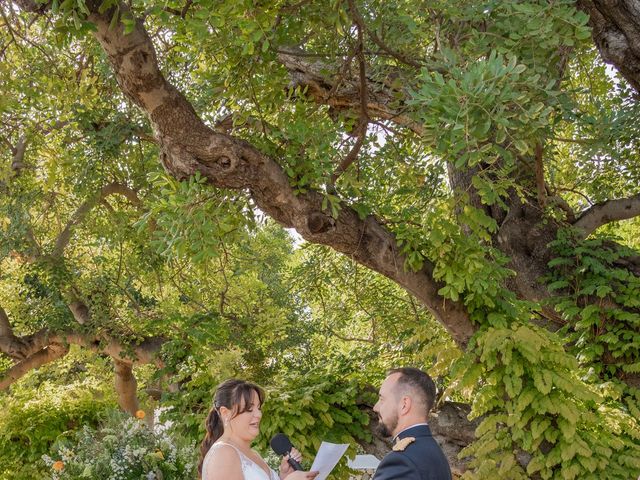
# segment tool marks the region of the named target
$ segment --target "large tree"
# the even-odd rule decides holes
[[[3,83],[10,95],[3,104],[5,144],[13,159],[5,168],[5,188],[15,196],[26,166],[47,151],[49,142],[71,143],[67,136],[83,125],[86,138],[63,158],[46,159],[52,171],[64,161],[76,165],[76,173],[101,188],[103,152],[113,152],[112,139],[121,131],[112,168],[125,178],[142,166],[131,153],[146,139],[166,171],[179,180],[197,176],[216,188],[218,232],[223,235],[256,208],[313,243],[324,244],[394,281],[421,302],[446,329],[465,356],[440,359],[451,364],[452,387],[473,397],[473,414],[486,416],[468,453],[476,456],[475,471],[480,477],[540,475],[545,478],[625,478],[639,474],[640,330],[640,258],[631,248],[638,231],[635,223],[617,225],[640,214],[637,129],[638,119],[640,8],[637,1],[405,2],[228,2],[212,0],[120,3],[116,0],[47,2],[24,0],[3,3]],[[23,227],[13,255],[34,257],[33,234]]]

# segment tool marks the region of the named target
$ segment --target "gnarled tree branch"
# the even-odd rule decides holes
[[[126,345],[112,337],[107,335],[91,336],[74,332],[53,332],[43,329],[33,334],[20,337],[15,336],[8,317],[4,309],[0,306],[0,351],[18,362],[4,372],[0,372],[0,391],[7,388],[30,371],[64,357],[69,351],[69,345],[75,344],[98,353],[108,354],[114,361],[115,386],[119,406],[125,411],[133,415],[139,408],[137,393],[137,384],[133,371],[133,366],[141,364],[155,364],[159,369],[165,366],[158,354],[166,339],[159,337],[149,337],[136,344]],[[77,318],[78,314],[88,315],[88,308],[79,302],[69,307]]]
[[[260,209],[284,226],[294,228],[308,241],[327,245],[395,281],[422,301],[445,326],[460,345],[464,347],[475,330],[463,305],[443,298],[437,293],[441,285],[434,281],[432,275],[433,266],[429,262],[418,272],[405,271],[405,256],[398,251],[395,237],[373,215],[363,220],[350,206],[343,205],[338,218],[332,218],[322,207],[323,194],[312,191],[302,194],[294,192],[285,173],[275,160],[267,156],[245,141],[213,131],[204,124],[184,96],[166,80],[159,70],[153,45],[141,22],[137,22],[132,32],[124,35],[123,27],[109,28],[113,10],[99,14],[94,4],[89,19],[98,26],[95,34],[106,53],[114,69],[117,81],[125,94],[147,113],[162,150],[162,161],[166,169],[177,178],[185,178],[198,172],[215,186],[234,189],[247,189]],[[370,114],[377,106],[370,101],[367,107]],[[120,12],[129,11],[126,5],[120,3]],[[387,113],[387,118],[396,117],[396,113]]]
[[[136,365],[147,364],[155,364],[159,369],[165,365],[158,354],[166,340],[162,337],[148,337],[137,343],[126,344],[109,335],[92,336],[75,332],[52,332],[47,329],[42,329],[32,334],[19,337],[14,334],[7,314],[4,309],[0,306],[0,352],[19,362],[2,375],[4,388],[20,378],[30,370],[63,357],[67,353],[69,345],[78,345],[98,353],[107,354],[120,364],[132,367]]]
[[[321,62],[309,62],[295,53],[279,52],[278,59],[289,72],[292,87],[300,87],[306,90],[306,94],[319,104],[327,105],[338,110],[352,110],[358,112],[361,108],[359,90],[359,77],[349,71],[340,85],[336,85],[335,80],[326,75],[327,65]],[[403,112],[402,103],[397,97],[405,97],[404,92],[400,92],[386,85],[367,80],[367,89],[369,93],[366,106],[369,117],[392,122],[397,125],[408,129],[419,135],[424,134],[424,128],[420,123],[412,119]]]
[[[60,344],[52,344],[40,350],[39,350],[13,366],[8,370],[0,374],[0,390],[4,390],[32,370],[63,357],[68,353],[68,347]]]
[[[0,337],[0,352],[14,359],[26,358],[43,349],[54,344],[77,345],[98,353],[106,354],[119,361],[131,365],[154,364],[161,369],[164,365],[158,355],[166,339],[162,337],[149,337],[136,344],[127,344],[111,336],[104,334],[96,336],[91,336],[74,332],[51,332],[45,328],[33,334],[22,337],[12,336]]]
[[[592,233],[599,227],[611,222],[633,218],[640,215],[640,194],[635,195],[627,198],[610,200],[593,205],[581,214],[575,222],[573,226],[581,230],[584,238],[588,237]]]

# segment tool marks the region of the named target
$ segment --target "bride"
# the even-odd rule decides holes
[[[241,380],[229,379],[219,385],[214,396],[214,404],[206,420],[206,435],[201,445],[201,460],[198,471],[202,480],[284,480],[310,480],[316,477],[319,472],[309,472],[295,471],[284,458],[280,466],[279,475],[269,467],[263,459],[250,447],[251,443],[259,433],[259,426],[262,415],[261,408],[264,397],[264,391],[255,384]],[[302,455],[295,449],[291,449],[291,457],[299,461]]]

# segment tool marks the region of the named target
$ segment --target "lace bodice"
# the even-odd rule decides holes
[[[269,469],[270,474],[268,476],[264,469],[244,454],[235,446],[224,442],[216,442],[210,448],[205,457],[203,464],[202,478],[206,480],[208,471],[215,469],[215,465],[210,463],[208,460],[213,451],[217,448],[224,445],[232,447],[238,454],[240,461],[244,480],[279,480],[279,477],[277,473],[271,469]]]

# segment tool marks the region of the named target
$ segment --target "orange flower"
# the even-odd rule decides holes
[[[138,410],[137,412],[136,410],[135,416],[136,418],[141,419],[141,420],[145,418],[145,412],[142,410]]]
[[[59,472],[59,471],[63,470],[64,466],[64,464],[62,461],[58,460],[59,461],[54,462],[52,466],[52,467],[54,470]]]

